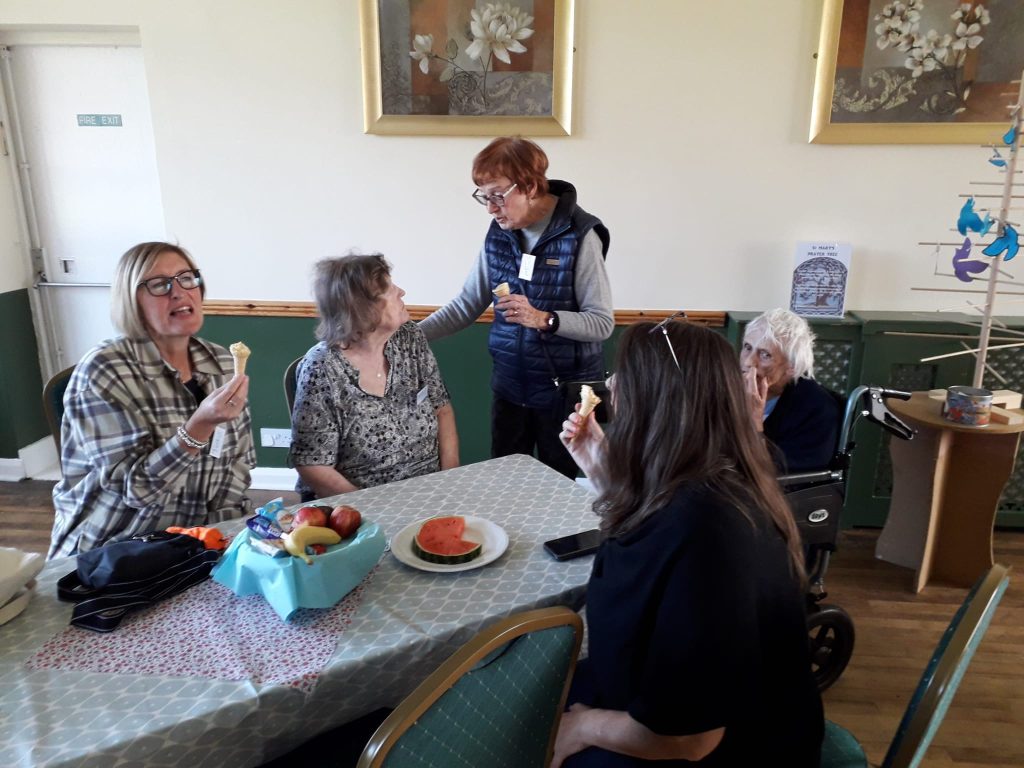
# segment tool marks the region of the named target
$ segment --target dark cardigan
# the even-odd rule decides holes
[[[781,472],[799,472],[827,468],[836,448],[842,414],[838,396],[811,379],[800,378],[787,385],[771,413],[764,422],[764,433],[775,449],[773,457]]]

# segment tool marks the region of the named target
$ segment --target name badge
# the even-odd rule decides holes
[[[532,254],[527,253],[523,253],[520,269],[518,277],[523,280],[531,282],[534,269],[536,257]]]
[[[417,392],[416,402],[417,406],[421,405],[428,397],[428,387],[426,384],[422,389]]]
[[[222,424],[216,427],[210,441],[209,454],[214,458],[220,458],[226,437],[226,427]]]

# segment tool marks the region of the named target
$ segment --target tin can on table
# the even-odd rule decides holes
[[[945,402],[943,408],[943,417],[949,421],[968,426],[984,426],[989,424],[993,397],[992,392],[986,389],[963,386],[955,386],[948,388]]]

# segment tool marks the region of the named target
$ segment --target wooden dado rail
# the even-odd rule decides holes
[[[204,314],[214,316],[290,317],[309,318],[317,317],[315,304],[311,302],[233,301],[204,301]],[[627,325],[641,321],[659,321],[673,314],[676,310],[651,310],[628,309],[614,311],[615,325]],[[726,315],[725,311],[687,311],[687,317],[690,321],[711,327],[721,327],[725,325]],[[437,306],[421,305],[407,305],[411,318],[417,321],[422,320],[436,310]],[[475,321],[481,323],[490,323],[493,317],[493,309],[488,309]]]

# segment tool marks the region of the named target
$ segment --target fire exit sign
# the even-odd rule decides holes
[[[122,118],[122,114],[77,114],[77,121],[79,127],[123,127]]]

